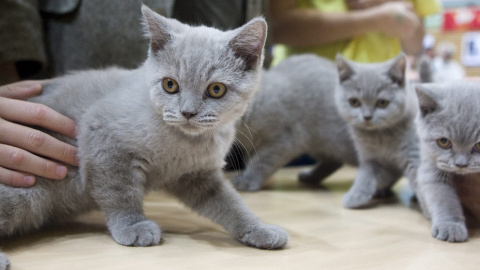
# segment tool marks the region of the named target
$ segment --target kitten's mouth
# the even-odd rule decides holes
[[[187,134],[192,135],[197,135],[208,131],[213,129],[217,126],[217,122],[210,119],[201,121],[203,120],[198,121],[193,119],[186,120],[188,119],[180,119],[176,118],[174,119],[168,118],[164,118],[164,121],[168,124],[177,128],[181,131]]]
[[[193,132],[198,133],[202,128],[197,125],[196,125],[189,121],[178,121],[166,120],[165,118],[165,122],[170,125],[178,128],[183,131],[186,131],[186,133],[191,133]]]
[[[185,133],[188,134],[193,135],[197,135],[205,132],[209,130],[211,130],[212,127],[209,125],[202,125],[202,124],[190,121],[188,121],[181,123],[177,123],[176,126]]]
[[[361,128],[367,130],[379,130],[384,129],[389,127],[389,126],[386,122],[382,121],[377,121],[369,120],[367,121],[361,121],[356,124],[356,127]]]
[[[480,167],[477,166],[473,167],[472,166],[463,168],[460,167],[447,165],[442,163],[438,163],[437,166],[437,168],[444,171],[462,175],[470,174],[475,173],[480,173]]]
[[[358,122],[357,127],[358,127],[369,130],[378,129],[376,128],[380,127],[371,121],[364,121],[359,123]]]

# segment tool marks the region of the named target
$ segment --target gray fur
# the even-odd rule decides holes
[[[455,174],[467,174],[480,172],[480,151],[474,147],[480,140],[480,120],[478,116],[478,106],[480,99],[480,86],[473,82],[452,82],[443,84],[428,84],[420,85],[416,88],[419,101],[420,113],[416,121],[421,142],[421,153],[422,161],[418,173],[418,190],[417,195],[423,207],[424,213],[432,220],[432,236],[440,240],[452,242],[464,242],[469,238],[460,201],[455,191],[454,178]],[[451,145],[447,148],[442,148],[436,141],[441,138],[450,139]]]
[[[338,55],[337,62],[341,81],[340,86],[337,90],[336,103],[340,113],[347,122],[358,153],[359,167],[353,185],[343,198],[343,205],[348,208],[361,208],[371,204],[376,195],[380,196],[391,193],[389,188],[401,177],[406,175],[415,189],[416,172],[419,160],[419,144],[414,123],[414,119],[417,111],[417,101],[413,88],[407,86],[405,77],[406,67],[406,55],[400,55],[396,58],[383,63],[363,64],[349,61]],[[381,100],[388,101],[387,107],[381,108]]]
[[[113,68],[105,70],[78,72],[45,84],[43,94],[33,101],[43,103],[75,120],[78,124],[77,142],[60,136],[56,136],[78,147],[80,162],[78,170],[70,166],[68,177],[61,181],[39,179],[33,188],[19,189],[0,185],[0,238],[37,229],[46,224],[68,219],[97,207],[105,212],[108,227],[115,241],[126,246],[145,246],[158,244],[161,237],[160,227],[143,215],[142,200],[145,192],[152,189],[163,189],[175,195],[187,206],[218,223],[243,244],[265,249],[283,248],[289,240],[286,232],[278,227],[264,224],[246,207],[241,198],[226,180],[222,172],[223,160],[234,138],[235,123],[245,111],[250,100],[258,88],[266,30],[265,20],[257,18],[241,28],[225,32],[205,27],[190,27],[171,19],[164,18],[144,6],[142,10],[146,18],[146,24],[152,41],[147,60],[138,69],[128,70]],[[208,97],[205,92],[210,83],[223,82],[228,89],[224,97],[217,99]],[[181,88],[177,94],[167,93],[161,86],[164,77],[174,78]],[[6,256],[0,255],[0,266],[5,264]],[[188,110],[190,119],[184,116]]]
[[[283,61],[276,67],[264,72],[262,79],[262,89],[255,97],[238,126],[236,138],[239,144],[245,148],[245,155],[249,160],[246,168],[241,175],[236,176],[233,180],[235,187],[240,190],[254,191],[260,189],[265,182],[282,166],[301,154],[306,153],[315,158],[319,162],[312,171],[300,173],[300,181],[317,184],[345,163],[353,165],[357,164],[356,153],[345,123],[337,112],[334,101],[335,88],[338,83],[338,75],[334,63],[314,55],[303,55],[291,57]]]

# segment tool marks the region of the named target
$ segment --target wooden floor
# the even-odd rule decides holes
[[[241,193],[250,208],[266,222],[280,225],[290,233],[290,241],[286,250],[268,251],[246,247],[237,242],[219,226],[195,214],[164,194],[156,193],[148,195],[145,206],[147,216],[160,224],[163,230],[163,243],[158,246],[144,248],[120,246],[113,241],[108,233],[101,212],[95,212],[80,218],[66,227],[46,229],[19,239],[5,241],[0,245],[8,255],[13,265],[12,270],[25,269],[59,269],[63,270],[86,269],[450,269],[480,269],[480,231],[476,223],[471,224],[469,242],[454,245],[436,240],[430,236],[430,223],[420,213],[415,204],[410,203],[411,191],[403,180],[394,187],[398,200],[366,210],[349,210],[341,207],[341,198],[351,185],[356,169],[345,167],[326,181],[321,188],[309,188],[298,185],[296,177],[299,168],[283,169],[275,175],[269,189],[254,193]]]

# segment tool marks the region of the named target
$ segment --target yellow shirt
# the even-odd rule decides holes
[[[348,40],[339,41],[316,47],[296,47],[279,44],[274,46],[274,56],[272,65],[276,65],[282,60],[293,54],[312,53],[334,60],[337,53],[341,53],[346,58],[359,62],[382,62],[397,56],[401,51],[401,46],[400,41],[396,38],[390,37],[378,32],[370,32],[361,36]],[[326,12],[347,12],[348,8],[343,0],[297,0],[298,7],[303,8],[314,9]],[[422,17],[441,12],[441,6],[438,0],[409,0],[413,3],[415,11]]]

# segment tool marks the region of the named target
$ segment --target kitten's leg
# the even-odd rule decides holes
[[[91,169],[86,173],[94,184],[92,194],[99,206],[105,212],[108,227],[114,240],[121,245],[130,246],[149,246],[159,244],[161,237],[161,231],[159,226],[153,221],[146,219],[143,212],[143,202],[145,175],[139,171],[137,167],[132,168],[128,165],[113,168]],[[109,164],[126,164],[117,161]],[[90,166],[86,165],[83,167],[87,168]]]
[[[418,188],[418,184],[415,193],[415,195],[417,199],[421,210],[423,215],[429,220],[431,220],[431,215],[429,212],[427,207],[426,206],[425,199],[422,193]]]
[[[377,189],[374,195],[373,194],[373,199],[389,199],[394,197],[394,193],[391,189],[402,176],[402,173],[393,171],[395,169],[386,168],[379,166],[375,166],[375,173],[377,181]]]
[[[195,211],[221,225],[231,234],[243,244],[263,249],[277,249],[282,248],[288,243],[288,235],[284,230],[276,226],[265,224],[249,210],[239,195],[226,180],[221,171],[214,170],[182,176],[178,181],[167,186],[167,190],[176,196]]]
[[[318,164],[316,164],[314,168],[310,170],[301,171],[298,176],[299,177],[299,181],[305,184],[310,185],[317,185],[330,175],[340,168],[344,164],[334,161],[330,161],[320,160]]]
[[[0,252],[0,270],[6,270],[10,269],[10,263],[6,255],[5,254]]]
[[[344,196],[342,202],[344,207],[349,208],[361,208],[367,206],[371,201],[377,189],[377,180],[375,175],[374,166],[369,163],[364,163],[359,166],[352,186],[349,190]]]
[[[257,149],[257,154],[251,158],[242,174],[236,176],[232,181],[237,190],[244,191],[254,191],[259,190],[266,181],[279,169],[293,158],[298,153],[292,153],[289,149],[285,149],[286,146],[278,143],[274,144],[266,145],[260,149]]]
[[[468,238],[468,232],[465,224],[465,220],[462,207],[452,182],[453,174],[447,173],[436,173],[434,169],[424,168],[428,165],[421,165],[418,176],[418,191],[421,195],[424,205],[421,207],[426,207],[428,212],[431,216],[432,226],[431,232],[432,236],[440,240],[451,242],[465,242]]]

